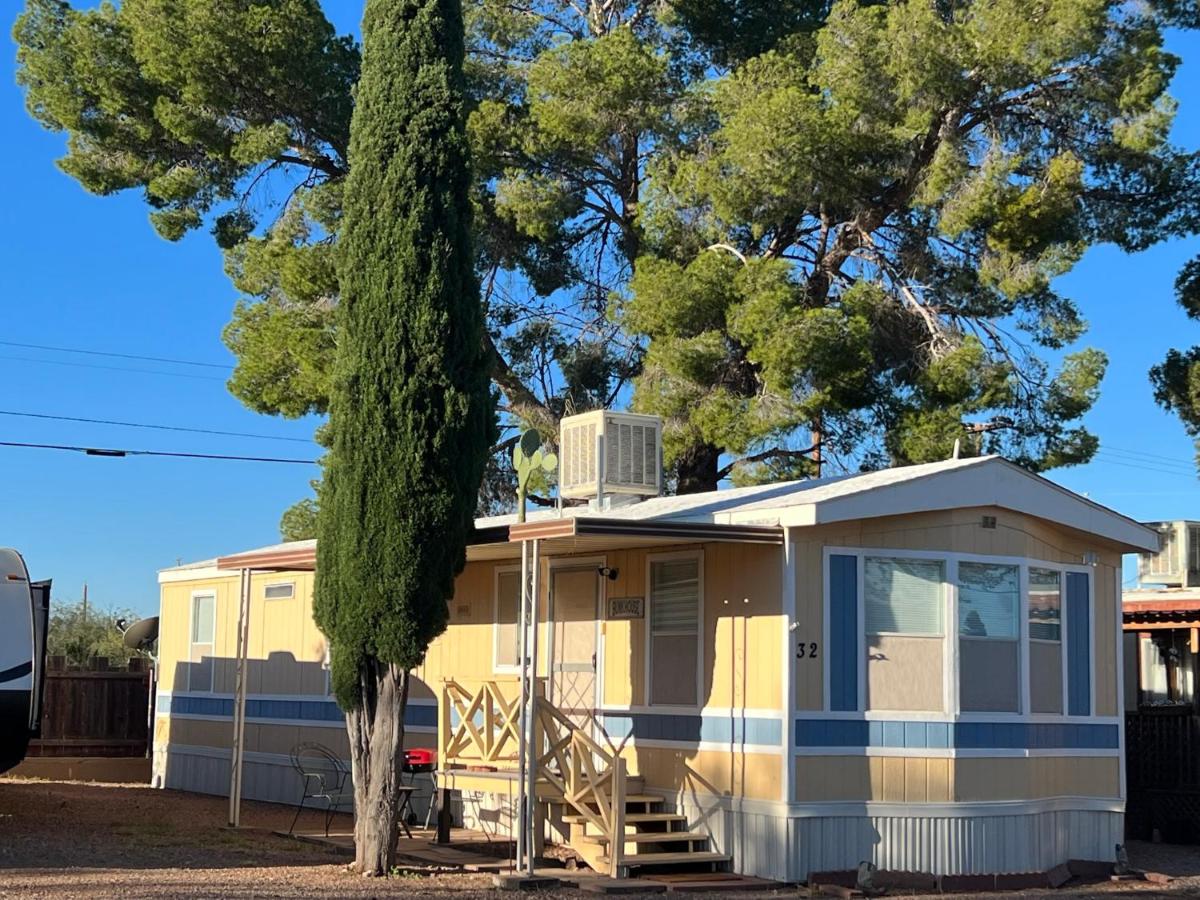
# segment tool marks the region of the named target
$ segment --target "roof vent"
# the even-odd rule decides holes
[[[564,418],[560,423],[559,460],[559,492],[565,498],[593,498],[600,501],[605,495],[623,495],[630,498],[656,496],[662,491],[662,422],[658,417],[599,410]]]

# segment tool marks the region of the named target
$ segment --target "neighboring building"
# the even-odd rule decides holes
[[[1139,557],[1137,588],[1123,593],[1125,644],[1125,706],[1128,732],[1127,755],[1129,797],[1128,836],[1150,839],[1156,830],[1161,838],[1175,842],[1200,842],[1200,700],[1197,696],[1197,670],[1200,659],[1200,523],[1185,521],[1147,523],[1160,534],[1160,547]]]
[[[626,760],[629,796],[679,813],[679,827],[701,832],[737,871],[789,881],[871,859],[881,868],[950,874],[1042,871],[1070,858],[1111,859],[1123,836],[1120,597],[1122,553],[1155,549],[1155,532],[997,457],[949,461],[854,476],[535,513],[522,525],[507,517],[479,520],[450,608],[449,630],[430,647],[408,710],[406,744],[440,748],[443,784],[464,792],[463,812],[470,820],[505,824],[512,787],[511,698],[516,691],[521,542],[538,539],[542,617],[538,669],[551,712],[545,728],[596,741],[594,759]],[[341,717],[327,693],[325,642],[310,618],[314,543],[303,541],[163,571],[155,773],[159,785],[218,793],[227,792],[239,574],[252,568],[244,796],[291,802],[298,791],[286,757],[295,742],[316,739],[346,753]],[[606,865],[604,823],[570,808],[559,785],[573,762],[561,757],[545,766],[542,795],[548,833],[570,843],[594,864]],[[650,482],[652,437],[631,473]],[[617,862],[639,865],[633,852],[658,839],[642,836]],[[591,459],[564,447],[564,466],[591,466]],[[634,830],[651,829],[646,816],[633,816]]]

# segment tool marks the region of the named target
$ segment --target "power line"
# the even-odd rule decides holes
[[[6,416],[116,426],[223,436],[294,442],[309,444],[311,439],[273,435],[156,424],[128,422],[113,420],[0,410],[0,416]]]
[[[0,345],[6,346],[55,352],[72,353],[115,358],[157,362],[181,365],[222,369],[233,369],[232,365],[198,361],[105,351],[17,342],[0,340]]]
[[[1161,460],[1169,462],[1183,462],[1179,458],[1151,453],[1146,451],[1115,447],[1105,443],[1102,443],[1099,449],[1103,451],[1109,451],[1124,454]]]
[[[1131,453],[1118,453],[1101,449],[1097,452],[1097,456],[1106,457],[1112,459],[1128,461],[1163,468],[1176,470],[1193,474],[1197,473],[1197,463],[1193,461],[1169,461],[1162,459],[1141,456]]]
[[[101,448],[81,446],[0,441],[0,446],[7,447],[78,452],[91,456],[113,457],[146,456],[234,461],[310,465],[316,465],[319,461],[306,459],[260,457],[134,449]]]
[[[80,368],[97,369],[166,376],[171,377],[225,382],[224,377],[178,372],[167,372],[167,371],[84,363],[61,360],[40,359],[14,356],[0,355],[0,359],[39,364],[48,364]]]
[[[1099,453],[1097,458],[1092,460],[1098,464],[1121,466],[1133,469],[1161,474],[1173,475],[1182,478],[1190,478],[1195,479],[1197,474],[1194,469],[1189,472],[1178,469],[1160,468],[1145,464],[1141,464],[1126,460],[1107,458],[1099,458]]]

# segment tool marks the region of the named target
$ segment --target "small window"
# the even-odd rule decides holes
[[[265,599],[269,600],[284,599],[289,599],[294,598],[295,586],[293,582],[280,582],[266,585],[264,591]]]
[[[196,644],[212,645],[214,637],[214,616],[215,596],[211,594],[197,594],[192,597],[192,626],[191,643]]]
[[[215,625],[215,593],[197,593],[191,597],[191,620],[188,677],[188,691],[212,692],[213,688],[213,680]]]
[[[516,669],[519,665],[519,645],[520,637],[519,618],[521,595],[520,572],[500,572],[496,579],[494,668],[498,670],[507,669]]]
[[[1061,575],[1058,571],[1035,568],[1029,569],[1029,638],[1035,640],[1061,642]]]
[[[650,704],[694,706],[699,703],[697,677],[699,662],[700,560],[696,555],[685,558],[654,560],[650,565],[649,611],[650,619],[650,685],[649,700]]]
[[[866,632],[873,635],[896,634],[919,636],[940,636],[943,631],[942,618],[944,569],[941,561],[875,557],[867,557],[864,562],[864,595]]]

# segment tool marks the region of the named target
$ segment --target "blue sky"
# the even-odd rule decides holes
[[[0,340],[233,364],[219,337],[237,295],[222,272],[220,256],[207,232],[170,245],[153,234],[141,198],[133,193],[107,198],[91,197],[53,165],[64,149],[64,137],[44,132],[27,116],[14,78],[11,43],[0,83],[0,131],[9,149],[8,180],[0,220]],[[275,542],[280,511],[307,493],[315,467],[150,458],[100,459],[75,454],[0,447],[3,499],[0,503],[0,544],[21,548],[35,577],[54,577],[57,599],[77,599],[86,580],[92,601],[149,614],[158,609],[157,568]],[[1107,351],[1111,361],[1101,399],[1086,421],[1102,440],[1101,455],[1090,465],[1051,473],[1055,481],[1137,518],[1200,517],[1200,485],[1193,468],[1194,447],[1179,423],[1154,405],[1146,373],[1170,348],[1200,343],[1200,324],[1189,321],[1173,302],[1172,283],[1182,263],[1200,252],[1200,239],[1172,242],[1131,257],[1108,247],[1095,248],[1060,285],[1080,303],[1092,327],[1086,341]],[[309,439],[314,424],[262,417],[245,409],[224,389],[221,370],[37,351],[0,345],[0,410],[166,424]],[[78,444],[247,455],[316,457],[318,447],[303,443],[183,434],[0,416],[0,441]],[[1174,36],[1170,47],[1185,60],[1172,90],[1181,107],[1173,138],[1186,148],[1200,147],[1200,36]],[[356,30],[362,0],[327,0],[326,8],[340,31]],[[77,365],[126,366],[151,372],[116,371]]]

